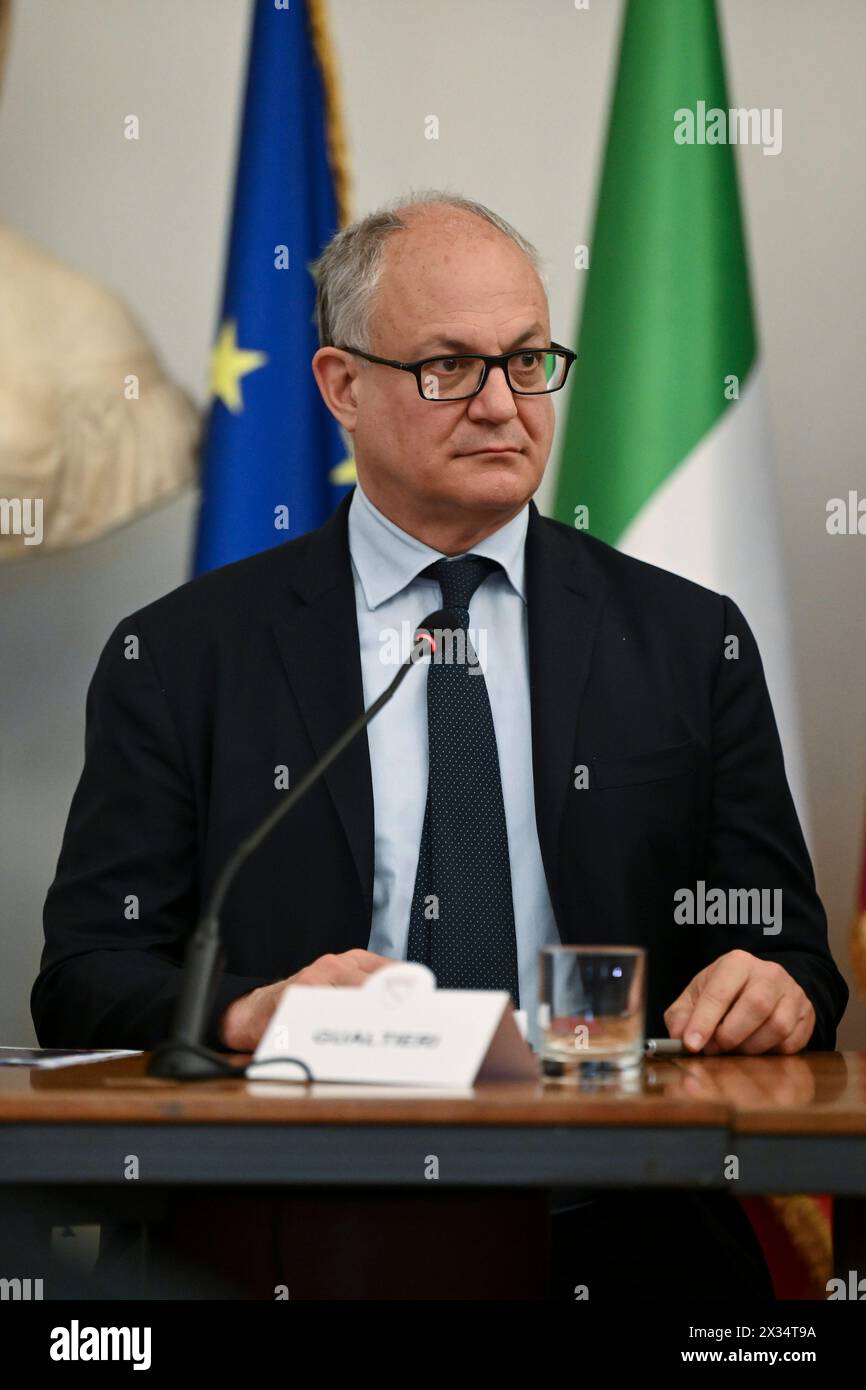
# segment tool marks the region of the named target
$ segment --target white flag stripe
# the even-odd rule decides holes
[[[649,499],[617,542],[619,549],[729,596],[737,603],[753,631],[760,650],[783,747],[788,778],[807,844],[810,840],[807,794],[782,559],[778,503],[760,364],[756,363],[738,399],[724,411],[716,424]]]

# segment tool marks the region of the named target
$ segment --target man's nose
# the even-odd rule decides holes
[[[482,390],[468,402],[470,415],[474,418],[507,419],[518,413],[514,395],[508,383],[504,370],[501,366],[493,366],[489,372]]]

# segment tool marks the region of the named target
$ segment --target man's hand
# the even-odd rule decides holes
[[[360,986],[368,976],[382,966],[394,963],[392,959],[358,948],[339,954],[326,954],[291,977],[257,989],[234,1000],[222,1016],[218,1031],[220,1039],[226,1047],[242,1052],[252,1052],[257,1046],[288,984],[312,986]]]
[[[816,1021],[814,1008],[803,990],[778,962],[761,960],[740,948],[721,956],[697,974],[680,996],[665,1010],[664,1019],[671,1038],[682,1038],[687,1049],[711,1054],[733,1051],[749,1054],[771,1052],[790,1054],[802,1050],[811,1037]]]

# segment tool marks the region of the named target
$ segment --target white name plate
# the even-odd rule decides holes
[[[478,1079],[538,1079],[538,1061],[525,1041],[508,991],[438,990],[433,973],[425,966],[405,961],[379,968],[358,988],[287,986],[246,1072],[251,1079],[307,1081],[304,1071],[295,1063],[268,1059],[297,1058],[305,1063],[315,1081],[469,1089]]]

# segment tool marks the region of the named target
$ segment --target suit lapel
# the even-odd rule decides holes
[[[363,690],[355,597],[348,543],[347,516],[352,493],[347,494],[324,526],[309,534],[295,572],[291,576],[292,587],[304,602],[273,619],[273,628],[287,676],[317,759],[363,710]],[[372,777],[366,733],[361,733],[323,775],[344,828],[359,877],[368,920],[372,912],[374,846]]]
[[[589,672],[592,652],[606,594],[606,583],[593,567],[579,539],[562,526],[541,516],[534,502],[530,501],[526,548],[526,570],[530,691],[536,824],[551,899],[561,932],[566,921],[560,893],[558,838],[567,790],[574,784],[573,759],[580,705]]]

